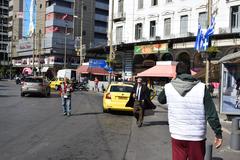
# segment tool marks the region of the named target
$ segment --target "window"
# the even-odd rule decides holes
[[[123,0],[118,0],[118,13],[123,13]]]
[[[166,3],[168,3],[172,2],[172,0],[166,0]]]
[[[116,29],[116,41],[118,44],[122,42],[122,35],[123,27],[122,26],[118,26]]]
[[[171,30],[171,18],[168,18],[164,19],[164,36],[170,36]]]
[[[180,22],[180,35],[182,36],[187,34],[188,30],[188,16],[186,15],[182,16],[181,15]]]
[[[207,13],[206,12],[202,12],[200,13],[199,14],[199,20],[198,21],[202,28],[203,29],[207,29]]]
[[[231,8],[231,28],[232,32],[239,32],[240,26],[240,6],[234,6],[232,7]]]
[[[118,86],[112,85],[110,91],[111,92],[126,92],[131,93],[133,89],[133,87],[127,86]]]
[[[139,23],[135,25],[135,39],[137,40],[142,38],[142,23]]]
[[[158,0],[151,0],[151,5],[154,6],[158,5]]]
[[[143,0],[138,0],[138,9],[142,9],[143,7]]]
[[[152,38],[156,36],[156,21],[150,21],[150,38]]]

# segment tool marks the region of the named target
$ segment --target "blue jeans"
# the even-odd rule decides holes
[[[63,112],[66,113],[71,113],[71,97],[67,98],[64,98],[63,96],[61,97],[62,101]]]

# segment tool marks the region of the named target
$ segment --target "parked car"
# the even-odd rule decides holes
[[[30,94],[46,96],[50,96],[50,90],[49,83],[50,85],[49,81],[48,81],[43,77],[37,77],[31,76],[33,77],[27,77],[25,78],[22,86],[21,87],[21,96],[25,96],[26,94]]]
[[[127,111],[133,111],[133,108],[129,107],[126,107],[126,103],[129,101],[130,95],[133,89],[133,85],[132,84],[128,84],[120,82],[116,83],[111,83],[108,87],[106,91],[104,92],[103,99],[103,112],[107,112],[110,110]]]
[[[50,81],[50,86],[49,84],[50,88],[57,90],[58,90],[59,86],[61,85],[64,80],[64,78],[56,78]]]

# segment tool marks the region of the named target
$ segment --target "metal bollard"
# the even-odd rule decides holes
[[[230,140],[230,148],[236,150],[240,150],[240,117],[235,117],[237,118],[232,119],[232,130]]]
[[[208,160],[212,160],[212,149],[213,145],[208,143],[206,145],[206,151],[205,158],[203,159]]]

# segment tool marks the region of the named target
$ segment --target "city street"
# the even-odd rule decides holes
[[[171,138],[168,130],[167,111],[166,106],[160,106],[155,98],[153,101],[158,106],[153,115],[145,116],[143,126],[140,128],[137,127],[134,119],[131,114],[115,113],[102,113],[102,93],[90,92],[74,92],[72,98],[72,117],[63,116],[60,97],[54,91],[49,98],[41,97],[20,97],[20,86],[15,84],[14,81],[0,81],[0,151],[0,160],[148,160],[171,160]],[[213,147],[212,160],[235,160],[239,159],[240,151],[233,151],[229,146],[231,130],[231,122],[224,120],[224,116],[221,114],[220,119],[223,129],[223,145],[219,150]],[[207,144],[213,144],[214,139],[214,135],[208,124],[207,139]]]
[[[60,99],[57,94],[52,94],[50,98],[38,97],[20,97],[20,86],[15,84],[14,81],[0,81],[0,154],[0,160],[86,160],[112,160],[123,159],[126,153],[132,122],[132,116],[124,114],[103,114],[101,109],[102,101],[102,95],[89,92],[74,92],[72,99],[72,116],[70,117],[63,116],[60,104]]]

